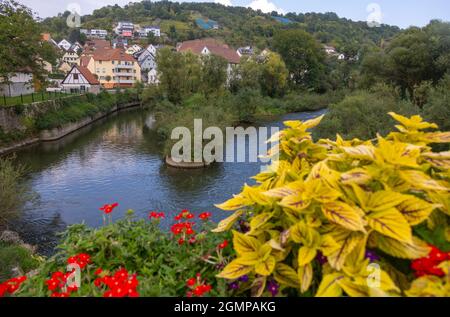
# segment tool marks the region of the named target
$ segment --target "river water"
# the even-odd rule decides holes
[[[183,209],[188,209],[197,214],[206,211],[212,212],[214,220],[219,220],[228,214],[215,208],[214,204],[223,202],[239,191],[245,182],[252,184],[250,177],[260,172],[260,163],[218,163],[205,169],[195,170],[180,170],[167,167],[162,160],[161,145],[157,139],[152,114],[144,110],[138,109],[119,112],[80,130],[58,141],[31,146],[17,152],[17,160],[29,168],[27,182],[34,198],[25,205],[19,219],[13,222],[13,228],[29,243],[39,246],[39,251],[44,254],[51,254],[57,242],[56,233],[64,230],[66,226],[83,222],[90,226],[97,227],[103,224],[102,213],[98,208],[107,203],[119,202],[119,207],[113,212],[113,219],[120,219],[128,209],[133,209],[138,217],[146,217],[151,210],[164,211],[168,217],[161,225],[168,226],[174,214]],[[284,120],[306,120],[323,114],[323,111],[290,114],[275,118],[267,122],[260,122],[259,126],[274,127],[281,127]]]

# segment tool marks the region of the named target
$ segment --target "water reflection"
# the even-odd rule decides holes
[[[122,218],[127,209],[134,209],[138,217],[146,217],[150,210],[164,211],[169,215],[185,208],[198,212],[212,211],[216,220],[223,218],[226,213],[215,208],[213,203],[219,203],[229,198],[233,193],[237,193],[245,182],[252,182],[249,178],[259,172],[261,166],[257,163],[229,163],[215,164],[204,170],[181,170],[169,168],[162,163],[161,147],[156,138],[156,132],[152,129],[154,121],[150,113],[143,110],[129,110],[104,119],[69,136],[58,141],[33,146],[17,152],[17,160],[27,165],[31,170],[28,181],[32,189],[40,196],[26,204],[21,219],[15,224],[15,228],[29,243],[40,245],[40,252],[51,253],[56,242],[55,233],[64,230],[65,226],[83,222],[90,226],[102,226],[102,216],[98,208],[105,203],[119,202],[120,206],[114,213],[114,219]],[[281,127],[284,120],[313,118],[323,112],[289,114],[270,122],[262,122],[261,125]],[[166,219],[162,226],[168,226],[170,220]]]

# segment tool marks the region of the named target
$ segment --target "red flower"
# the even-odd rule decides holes
[[[20,277],[12,278],[1,284],[0,285],[0,297],[2,297],[7,293],[12,294],[16,292],[20,287],[23,282],[26,281],[27,277],[26,276],[22,276]]]
[[[185,241],[183,240],[185,239],[181,238],[178,240],[178,244],[181,245],[183,245]]]
[[[105,204],[103,207],[99,208],[99,210],[104,211],[105,214],[109,214],[120,204],[116,203],[112,203],[114,204]]]
[[[149,217],[149,219],[153,219],[152,218],[156,219],[165,218],[165,214],[162,212],[159,213],[154,211],[152,212],[150,212]]]
[[[90,255],[83,253],[80,254],[76,255],[69,258],[67,261],[68,264],[76,264],[82,269],[86,267],[87,265],[91,263]]]
[[[192,278],[188,280],[187,283],[188,286],[194,286],[197,280],[195,279],[197,278]]]
[[[198,216],[200,219],[205,221],[209,219],[212,215],[210,212],[206,212],[202,213]]]
[[[225,249],[228,245],[228,241],[226,240],[224,240],[220,245],[219,243],[218,248],[221,249]]]
[[[121,268],[115,272],[112,276],[106,276],[102,278],[98,278],[94,281],[94,285],[98,287],[107,286],[108,289],[104,292],[103,297],[139,297],[139,294],[136,289],[137,289],[139,283],[137,279],[136,274],[129,274],[125,268]]]
[[[196,243],[196,239],[194,235],[193,237],[190,238],[188,242],[190,243],[188,244],[192,244]]]
[[[195,233],[195,231],[190,227],[186,229],[186,233],[187,235],[191,235]]]
[[[103,269],[102,268],[98,268],[95,272],[94,274],[96,275],[100,275],[103,271]]]
[[[440,263],[449,259],[450,259],[450,253],[443,252],[434,246],[430,246],[431,250],[428,256],[412,261],[411,267],[415,272],[416,277],[419,277],[427,275],[432,275],[436,276],[441,277],[445,275],[444,271],[438,267]]]

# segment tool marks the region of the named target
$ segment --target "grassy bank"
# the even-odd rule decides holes
[[[14,164],[11,158],[0,158],[0,226],[0,230],[4,223],[16,215],[20,206],[27,200],[26,191],[26,187],[23,183],[23,179],[25,172],[25,168],[22,166]]]
[[[52,100],[43,102],[37,105],[33,105],[34,111],[28,111],[27,106],[21,105],[14,106],[14,112],[21,122],[22,128],[6,132],[0,126],[0,147],[8,145],[36,135],[41,131],[60,127],[68,123],[73,123],[89,117],[92,117],[99,113],[107,112],[117,105],[129,103],[138,100],[138,95],[136,91],[132,90],[126,90],[123,92],[117,92],[113,94],[107,92],[103,92],[97,95],[91,94],[73,96],[62,99]]]

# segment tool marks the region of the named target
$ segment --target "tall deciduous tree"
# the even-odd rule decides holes
[[[282,30],[276,33],[273,39],[273,45],[276,51],[281,55],[289,70],[292,82],[297,85],[309,88],[315,88],[317,84],[324,67],[323,66],[325,55],[324,51],[319,43],[309,34],[302,30],[290,29],[292,30]]]
[[[45,72],[43,69],[42,59],[54,64],[56,57],[56,53],[50,44],[41,40],[41,30],[40,26],[33,18],[31,10],[17,2],[8,0],[0,2],[0,76],[5,81],[12,74],[25,69],[33,73],[36,79],[42,80]]]

